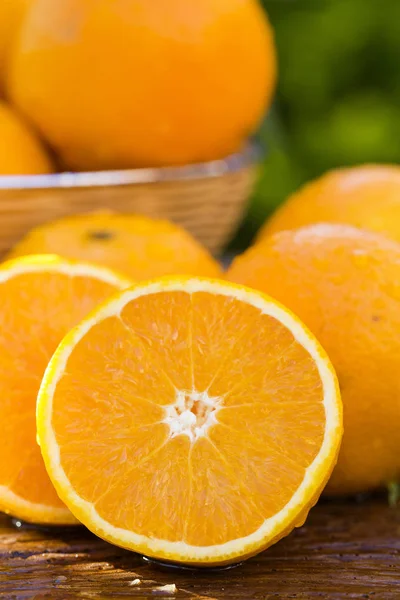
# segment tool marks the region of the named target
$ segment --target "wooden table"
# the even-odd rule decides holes
[[[244,564],[233,569],[197,571],[166,568],[146,562],[139,556],[114,547],[96,538],[82,528],[62,529],[48,531],[25,527],[16,528],[7,517],[0,517],[0,598],[17,599],[52,600],[130,598],[145,600],[170,599],[224,600],[311,599],[318,598],[343,599],[400,600],[400,509],[389,508],[384,497],[360,502],[321,502],[312,512],[306,524],[274,547]]]

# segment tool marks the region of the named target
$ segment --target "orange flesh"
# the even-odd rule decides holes
[[[108,283],[86,276],[73,277],[55,272],[32,272],[15,276],[0,284],[0,383],[2,394],[0,405],[0,420],[2,432],[0,471],[0,485],[6,487],[22,499],[52,507],[64,507],[47,475],[36,439],[36,423],[35,419],[36,399],[43,374],[52,355],[65,334],[85,316],[92,308],[115,292],[116,288]],[[4,506],[0,493],[0,507],[12,513],[12,507]]]
[[[201,292],[168,291],[142,296],[128,303],[117,317],[111,316],[95,325],[73,349],[53,397],[52,423],[65,473],[76,493],[94,505],[100,516],[114,526],[155,538],[201,546],[220,544],[251,534],[267,519],[285,506],[303,480],[306,469],[318,454],[324,437],[325,421],[322,384],[313,360],[287,329],[275,319],[234,298]],[[190,391],[207,392],[217,405],[216,422],[197,438],[183,434],[171,435],[169,424],[165,423],[166,413],[176,401],[178,389],[200,426],[207,421],[209,408],[199,400],[190,401]]]

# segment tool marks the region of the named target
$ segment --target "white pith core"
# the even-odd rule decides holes
[[[75,515],[99,536],[118,545],[154,557],[197,565],[227,564],[237,558],[252,554],[268,542],[275,539],[288,528],[288,523],[294,523],[315,498],[317,483],[322,481],[328,467],[332,467],[332,456],[338,449],[338,440],[342,430],[342,416],[335,375],[325,354],[310,334],[292,314],[269,298],[249,289],[216,281],[212,282],[199,279],[188,280],[183,283],[172,278],[169,280],[157,280],[128,290],[112,301],[98,309],[67,335],[47,367],[39,394],[38,407],[38,431],[47,468],[60,496],[73,510]],[[106,319],[120,314],[127,304],[142,296],[167,291],[176,291],[189,293],[206,292],[235,298],[260,310],[264,314],[272,316],[289,329],[297,342],[303,346],[315,362],[323,384],[326,421],[325,435],[318,454],[306,470],[303,481],[285,506],[277,513],[265,519],[257,531],[236,539],[207,546],[189,544],[181,540],[172,542],[113,525],[96,511],[96,506],[80,496],[64,470],[59,446],[53,425],[54,406],[53,400],[57,386],[67,369],[67,364],[73,350],[91,329]],[[163,408],[170,410],[177,418],[176,403]],[[224,410],[223,399],[216,398],[222,402],[218,409]]]
[[[170,438],[183,434],[188,436],[192,442],[196,441],[199,437],[206,435],[207,431],[211,425],[217,423],[216,414],[222,398],[209,396],[207,392],[189,391],[177,390],[175,403],[165,407],[166,413],[166,417],[163,422],[167,423],[170,428]]]

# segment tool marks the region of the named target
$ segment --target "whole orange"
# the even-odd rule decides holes
[[[29,0],[1,0],[0,3],[0,90],[2,90],[4,84],[6,73],[10,49],[21,22]]]
[[[40,141],[28,125],[8,106],[0,101],[0,175],[37,174],[44,174],[52,172],[53,168],[50,159]]]
[[[189,163],[219,158],[239,149],[245,140],[257,127],[271,99],[276,79],[275,51],[271,29],[258,0],[151,0],[34,0],[25,20],[19,40],[14,49],[8,90],[15,103],[34,122],[68,167],[80,170]]]
[[[287,229],[295,229],[302,226],[319,222],[328,222],[348,224],[382,233],[400,242],[400,166],[390,165],[365,165],[356,167],[339,169],[328,172],[320,178],[306,185],[288,199],[277,211],[262,229],[259,235],[259,240],[275,232]]]
[[[400,477],[400,245],[380,235],[347,226],[321,224],[275,234],[252,248],[234,262],[227,275],[228,279],[248,285],[268,293],[294,311],[314,333],[326,350],[337,372],[344,406],[344,438],[337,465],[327,488],[328,493],[336,495],[361,492],[383,486]]]
[[[137,281],[167,275],[181,274],[214,277],[220,276],[222,271],[220,266],[201,244],[182,228],[166,220],[157,220],[135,215],[101,212],[67,217],[41,226],[33,230],[9,253],[8,259],[31,254],[56,254],[69,258],[106,266],[125,274]]]

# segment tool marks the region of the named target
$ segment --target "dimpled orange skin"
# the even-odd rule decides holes
[[[227,275],[227,279],[254,287],[270,294],[295,312],[311,330],[326,350],[337,372],[344,408],[344,437],[337,465],[326,490],[331,495],[355,494],[383,486],[400,477],[400,466],[400,245],[377,234],[346,226],[321,224],[275,234],[252,248],[235,260]]]
[[[193,238],[187,231],[177,225],[165,220],[158,220],[132,214],[122,214],[107,212],[98,212],[68,217],[42,225],[28,233],[11,251],[7,258],[11,259],[30,254],[57,254],[72,259],[103,265],[129,276],[132,280],[137,281],[166,275],[179,274],[214,277],[221,277],[222,270],[219,264],[198,241]]]
[[[260,231],[259,239],[263,239],[267,236],[278,231],[293,229],[318,222],[327,222],[347,224],[382,233],[393,239],[400,242],[400,167],[395,165],[364,165],[358,167],[339,169],[328,172],[320,178],[309,183],[296,192],[282,205]]]
[[[4,103],[0,101],[0,175],[14,175],[25,174],[29,175],[38,174],[45,174],[53,172],[51,161],[45,149],[36,135],[28,125],[8,106]]]
[[[68,167],[79,170],[182,164],[219,158],[240,149],[244,141],[257,127],[272,98],[276,76],[276,62],[272,31],[258,0],[198,0],[194,3],[187,0],[61,0],[34,0],[13,53],[9,83],[9,92],[14,102],[34,122]]]

